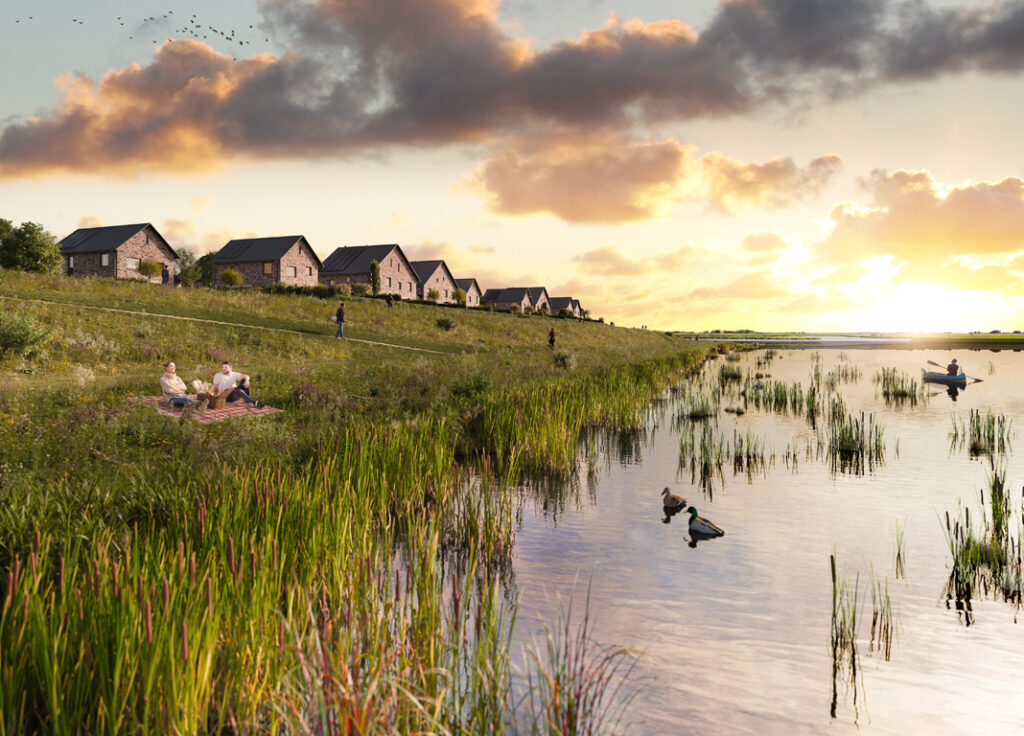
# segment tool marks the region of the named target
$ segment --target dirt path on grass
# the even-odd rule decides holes
[[[119,313],[220,325],[255,330],[271,331],[298,335],[302,336],[327,337],[331,336],[318,333],[222,321],[168,314],[88,305],[70,302],[64,302],[0,295],[0,299],[67,307],[72,307]],[[346,337],[345,341],[438,355],[451,355],[446,352],[382,342]]]

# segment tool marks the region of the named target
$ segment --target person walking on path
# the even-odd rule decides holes
[[[385,301],[387,305],[388,309],[393,307],[393,302],[392,295],[389,293],[385,295]]]
[[[552,327],[549,333],[547,342],[548,342],[549,349],[553,350],[554,349],[556,337],[555,336],[555,331]]]
[[[341,302],[336,312],[337,329],[335,337],[337,338],[344,339],[344,334],[343,334],[345,319],[345,303]]]
[[[168,267],[165,263],[162,268],[161,279],[163,285],[168,285],[170,281],[170,272]]]

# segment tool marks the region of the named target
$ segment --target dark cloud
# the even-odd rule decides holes
[[[159,47],[151,64],[109,72],[99,82],[77,74],[63,78],[63,101],[57,109],[6,126],[0,135],[0,176],[30,175],[53,170],[127,172],[148,168],[182,171],[202,170],[233,157],[269,158],[338,156],[396,145],[427,145],[516,138],[541,125],[573,131],[628,130],[649,122],[739,115],[764,106],[848,94],[869,85],[968,70],[1014,72],[1024,67],[1024,0],[968,9],[935,8],[923,2],[868,0],[732,0],[722,3],[701,34],[677,19],[650,23],[613,17],[602,27],[539,51],[506,31],[499,21],[497,0],[262,0],[266,28],[290,43],[291,52],[281,57],[266,55],[235,61],[195,41],[176,41]]]

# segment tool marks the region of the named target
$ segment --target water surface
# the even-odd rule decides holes
[[[639,693],[628,714],[630,733],[818,734],[823,733],[1024,733],[1024,625],[1013,605],[992,599],[974,600],[971,624],[945,600],[951,561],[945,534],[945,514],[970,506],[972,518],[981,518],[980,490],[988,487],[989,463],[950,447],[951,416],[991,408],[1011,417],[1018,427],[1024,418],[1023,353],[959,350],[956,355],[968,374],[984,379],[951,398],[940,386],[917,407],[887,408],[871,378],[880,367],[896,367],[917,377],[928,359],[944,363],[952,356],[908,350],[782,350],[768,370],[773,380],[800,381],[807,389],[817,353],[823,373],[843,361],[861,367],[863,378],[838,388],[851,411],[871,412],[885,427],[886,463],[862,475],[831,473],[827,462],[801,457],[795,469],[781,460],[787,446],[805,448],[814,434],[803,417],[770,414],[750,408],[744,416],[719,413],[718,428],[731,439],[733,428],[765,436],[777,459],[763,475],[734,475],[729,464],[710,496],[679,467],[679,431],[672,426],[673,401],[657,406],[641,441],[610,446],[590,458],[597,469],[563,505],[526,494],[513,564],[521,598],[518,647],[544,635],[541,622],[555,619],[558,598],[581,597],[589,581],[599,641],[629,646],[640,652]],[[832,606],[829,556],[835,553],[840,570],[861,581],[858,696],[840,681],[835,718],[831,718],[832,658],[829,646]],[[890,661],[869,650],[872,569],[878,579],[887,578],[898,630]],[[666,484],[726,531],[726,536],[690,547],[684,515],[663,524],[660,491]],[[1010,529],[1016,529],[1024,470],[1011,454],[1004,463],[1016,512]],[[906,578],[895,579],[897,524],[903,531]],[[759,350],[732,364],[754,372]]]

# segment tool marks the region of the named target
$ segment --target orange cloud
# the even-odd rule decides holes
[[[98,83],[82,74],[67,74],[57,82],[64,96],[61,110],[6,127],[0,137],[0,175],[7,177],[66,171],[117,173],[136,173],[140,168],[190,173],[207,170],[220,164],[238,132],[226,111],[244,97],[243,91],[271,67],[285,63],[268,54],[237,62],[197,41],[187,40],[166,43],[156,50],[154,62],[145,68],[135,64],[118,71],[107,72]]]
[[[837,171],[841,163],[839,156],[829,154],[814,159],[802,170],[788,157],[776,158],[762,164],[742,162],[712,151],[702,157],[703,173],[708,189],[708,198],[713,207],[725,213],[732,213],[739,209],[757,207],[780,208],[792,202],[818,193]]]
[[[720,299],[765,299],[785,296],[790,293],[779,284],[777,279],[771,278],[762,271],[748,272],[728,284],[718,287],[700,287],[689,292],[686,296],[693,298]]]
[[[514,215],[549,213],[571,222],[616,223],[648,219],[655,215],[659,206],[670,197],[691,169],[691,148],[671,140],[655,141],[634,145],[622,145],[616,140],[591,139],[557,144],[524,153],[509,150],[489,157],[472,175],[472,183],[484,192],[493,211]]]
[[[93,215],[84,215],[79,218],[77,228],[87,228],[100,227],[104,225],[104,221],[101,217]]]
[[[571,259],[580,264],[579,269],[584,273],[596,275],[617,276],[632,276],[645,274],[651,271],[651,265],[643,261],[632,260],[624,255],[615,247],[605,246],[588,251],[580,255],[575,256]]]
[[[893,255],[898,261],[928,259],[946,260],[956,255],[1010,253],[1024,248],[1024,179],[1009,177],[997,182],[982,182],[947,188],[940,187],[928,171],[899,171],[890,174],[883,171],[874,171],[867,183],[873,196],[873,203],[863,208],[849,202],[835,206],[830,214],[833,227],[830,233],[815,245],[815,250],[827,260],[838,263],[858,261],[878,255]]]

